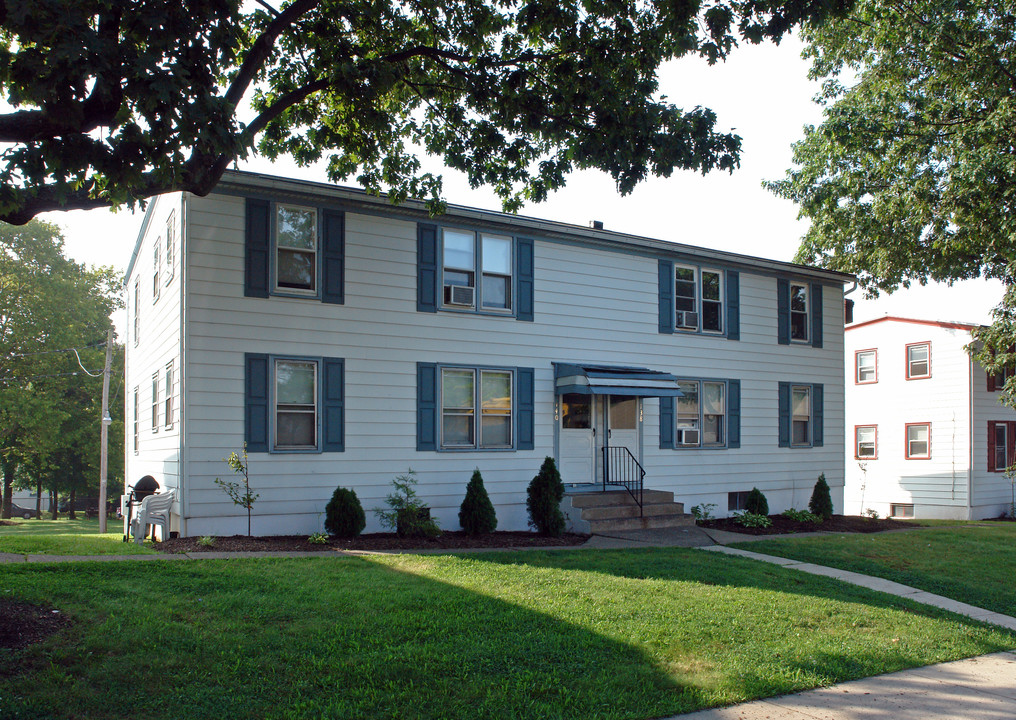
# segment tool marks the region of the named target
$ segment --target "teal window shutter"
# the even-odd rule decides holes
[[[660,397],[660,449],[675,449],[675,429],[674,425],[675,409],[675,397]]]
[[[790,345],[790,294],[789,281],[785,279],[777,279],[777,301],[778,323],[778,343]]]
[[[322,290],[322,302],[334,304],[344,304],[344,213],[325,209],[323,213],[322,254],[323,283]]]
[[[323,423],[322,434],[322,452],[344,452],[344,360],[337,358],[322,358],[322,419]]]
[[[417,310],[421,312],[437,312],[438,276],[438,257],[437,226],[428,224],[418,224],[417,258],[418,272],[418,285]]]
[[[268,409],[269,381],[269,363],[268,356],[264,354],[245,354],[245,441],[248,452],[268,452],[268,428],[269,424]]]
[[[727,412],[728,416],[727,433],[727,448],[740,448],[741,435],[740,431],[741,425],[741,387],[740,380],[728,380],[727,385]]]
[[[731,340],[740,340],[739,323],[739,272],[735,270],[727,270],[726,275],[727,315],[727,338]]]
[[[659,276],[659,333],[674,333],[674,299],[675,283],[673,263],[665,260],[659,260],[658,272]]]
[[[817,283],[812,283],[810,288],[811,296],[811,334],[813,347],[818,348],[823,348],[823,308],[822,285]]]
[[[245,208],[245,260],[244,295],[248,297],[258,297],[267,298],[269,294],[269,254],[270,203],[265,200],[247,198]]]
[[[778,417],[778,443],[780,447],[789,447],[791,444],[791,416],[790,412],[791,398],[791,387],[790,383],[784,382],[779,382]]]
[[[516,244],[516,270],[517,280],[516,284],[518,296],[517,303],[517,320],[532,322],[534,318],[534,243],[533,239],[519,238]]]
[[[534,398],[534,368],[517,368],[516,374],[517,380],[516,401],[517,407],[516,418],[517,450],[534,450],[534,442],[535,407]]]
[[[812,418],[813,422],[812,437],[812,447],[822,447],[824,442],[824,386],[821,384],[812,385]]]
[[[437,393],[437,365],[433,363],[417,363],[417,451],[437,450]]]

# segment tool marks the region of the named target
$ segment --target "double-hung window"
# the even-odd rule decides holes
[[[173,425],[173,362],[171,361],[165,366],[164,385],[164,425],[166,429],[170,429]]]
[[[140,420],[139,411],[139,388],[135,387],[133,391],[133,451],[135,455],[139,453]]]
[[[989,421],[987,425],[988,437],[988,472],[1003,472],[1016,463],[1016,421]]]
[[[318,362],[306,360],[276,359],[274,365],[275,430],[272,447],[277,450],[315,450],[318,446],[318,425],[317,408],[318,386]]]
[[[724,332],[723,321],[724,288],[722,271],[675,264],[675,275],[674,288],[675,328],[681,330],[702,330],[703,332],[720,333]]]
[[[801,283],[790,282],[790,337],[791,341],[809,342],[809,298],[808,285]]]
[[[824,446],[824,385],[818,384],[780,382],[778,402],[779,410],[779,425],[778,437],[780,447],[804,448]]]
[[[160,298],[161,285],[160,279],[161,277],[161,261],[162,239],[160,236],[154,244],[153,255],[153,304]]]
[[[907,357],[906,380],[931,378],[930,363],[930,342],[923,342],[906,345],[906,352]]]
[[[493,312],[511,312],[513,307],[513,242],[512,237],[447,228],[442,231],[442,304],[445,308],[463,310],[477,310]]]
[[[159,373],[155,372],[152,376],[151,428],[153,433],[157,433],[159,428],[159,392],[160,380]]]
[[[318,267],[318,222],[317,211],[313,208],[279,204],[276,208],[275,217],[275,270],[274,289],[281,292],[312,295],[317,293]]]
[[[859,426],[855,427],[855,459],[863,460],[877,458],[877,426],[873,425],[867,426]]]
[[[135,281],[134,291],[133,314],[133,328],[134,332],[133,343],[135,347],[137,346],[139,341],[140,321],[140,281],[139,279]]]
[[[175,221],[175,212],[171,212],[167,221],[166,234],[165,257],[165,284],[168,285],[172,281],[174,274],[176,230]]]
[[[722,447],[726,445],[726,425],[727,411],[726,407],[727,381],[692,380],[679,380],[679,388],[683,396],[677,398],[676,419],[676,447]]]
[[[513,371],[505,369],[442,367],[441,372],[441,447],[447,449],[504,449],[513,447],[512,417],[513,399]]]
[[[931,454],[930,438],[931,430],[931,423],[915,423],[913,424],[906,424],[906,459],[931,459]]]
[[[869,350],[857,351],[855,354],[855,384],[871,384],[877,382],[877,351],[873,349]]]

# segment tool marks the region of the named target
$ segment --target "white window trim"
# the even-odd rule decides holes
[[[321,397],[320,386],[321,362],[320,358],[314,358],[287,356],[271,356],[271,383],[270,387],[271,403],[270,429],[271,437],[270,449],[272,453],[315,453],[321,451]],[[278,442],[278,416],[279,412],[278,391],[278,366],[280,362],[299,363],[313,365],[314,369],[313,407],[314,421],[313,425],[315,445],[291,445],[280,446]]]
[[[133,451],[135,455],[139,454],[140,436],[139,398],[139,387],[135,385],[133,392]]]
[[[133,344],[136,348],[139,342],[140,328],[140,278],[137,278],[135,282],[134,293],[134,304],[133,329],[134,331]]]
[[[439,442],[438,449],[446,451],[507,451],[515,449],[516,440],[517,400],[515,396],[516,390],[516,369],[509,367],[438,365],[439,394],[438,401]],[[473,375],[473,404],[471,413],[473,420],[473,444],[446,444],[444,436],[444,419],[445,415],[444,394],[444,371],[471,371]],[[509,445],[482,445],[482,377],[484,373],[500,373],[509,375],[509,395],[511,403],[509,415]]]
[[[695,428],[681,427],[679,398],[675,398],[674,419],[674,426],[675,432],[674,445],[675,449],[726,449],[728,444],[729,431],[729,381],[720,379],[700,378],[678,378],[678,383],[698,383],[698,415]],[[721,426],[723,439],[723,443],[708,443],[704,441],[705,428],[704,424],[705,420],[704,405],[704,388],[706,384],[717,384],[723,387],[723,412]],[[684,443],[683,430],[697,430],[698,438],[697,443]]]
[[[802,448],[803,447],[813,447],[814,439],[814,399],[813,386],[809,384],[792,384],[790,387],[790,447]],[[799,390],[807,391],[808,401],[807,432],[807,438],[805,442],[795,442],[794,424],[798,417],[804,417],[795,415],[794,410],[794,393]]]
[[[320,298],[322,281],[321,274],[321,259],[322,251],[321,234],[322,222],[320,210],[316,207],[287,203],[273,203],[271,210],[272,215],[270,269],[272,281],[271,295],[276,296],[286,296],[306,298]],[[304,212],[311,212],[314,217],[314,248],[313,252],[314,260],[313,289],[285,287],[279,285],[278,266],[279,245],[278,238],[279,212],[282,208]],[[295,248],[289,248],[295,252],[310,253],[311,251]]]
[[[438,251],[438,258],[441,280],[438,297],[438,307],[443,311],[493,315],[513,317],[516,315],[517,296],[517,279],[516,274],[518,243],[516,236],[496,233],[488,233],[459,227],[449,226],[440,228],[440,236]],[[468,272],[472,274],[474,295],[472,306],[468,306],[446,303],[444,290],[446,286],[445,277],[446,266],[445,262],[445,232],[468,234],[473,236],[473,268],[447,266],[450,271]],[[484,235],[494,238],[500,238],[510,241],[509,275],[483,271],[483,239]],[[487,307],[483,306],[483,275],[508,278],[507,296],[507,308]]]
[[[151,430],[153,434],[158,433],[160,424],[159,421],[161,413],[161,405],[159,399],[159,388],[162,380],[160,372],[156,371],[152,376],[152,426]]]
[[[174,420],[173,416],[174,410],[173,403],[174,395],[173,391],[174,375],[174,364],[171,360],[165,367],[163,408],[164,410],[164,427],[168,430],[172,428],[174,424]]]
[[[172,211],[167,220],[166,234],[165,265],[165,279],[164,283],[167,287],[174,278],[175,270],[175,258],[176,242],[175,211]]]
[[[790,343],[796,343],[807,344],[811,343],[811,317],[812,313],[811,300],[811,290],[808,283],[789,281],[788,288],[789,295],[787,300]],[[797,338],[793,337],[794,329],[793,316],[801,312],[793,310],[793,299],[795,286],[804,289],[805,307],[804,314],[805,318],[804,325],[804,338]]]
[[[995,468],[995,472],[1004,472],[1013,463],[1013,459],[1009,457],[1008,448],[1009,436],[1009,426],[1007,422],[1003,421],[991,421],[992,430],[995,434],[994,442],[995,450],[995,457],[993,461]],[[1002,445],[1004,462],[1000,465],[997,460],[998,458],[998,429],[1001,427],[1003,431],[1003,443]]]
[[[160,235],[154,244],[153,271],[153,305],[159,300],[161,295],[161,281],[162,275],[161,271],[162,265],[162,238]]]
[[[726,288],[726,272],[718,268],[675,263],[672,280],[674,293],[673,306],[674,316],[673,321],[675,331],[716,335],[722,335],[726,334],[725,315],[727,305]],[[697,319],[695,327],[688,327],[677,322],[679,312],[690,312],[677,309],[678,296],[676,286],[678,280],[677,273],[681,270],[691,270],[693,274],[694,289],[693,302]],[[705,300],[704,295],[704,286],[703,273],[712,273],[718,276],[719,282],[719,301]],[[704,329],[704,307],[706,302],[718,305],[719,329]],[[680,298],[687,300],[687,295]]]

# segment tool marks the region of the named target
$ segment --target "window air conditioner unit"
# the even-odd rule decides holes
[[[679,435],[679,444],[684,445],[699,445],[699,429],[683,429],[678,431]]]
[[[698,313],[689,311],[676,311],[676,326],[682,328],[698,329]]]
[[[452,305],[472,307],[474,303],[475,290],[473,287],[453,285],[444,285],[444,303],[447,305]]]

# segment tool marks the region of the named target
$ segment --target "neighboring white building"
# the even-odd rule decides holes
[[[848,435],[845,500],[847,514],[859,514],[870,508],[884,516],[957,519],[978,519],[997,516],[1010,508],[1012,487],[1003,470],[1014,462],[1016,411],[1000,404],[997,390],[1003,379],[987,376],[966,351],[974,324],[886,317],[846,326],[846,426]]]
[[[767,494],[772,511],[806,506],[818,474],[826,473],[838,511],[843,505],[843,284],[853,279],[841,273],[577,226],[454,206],[436,219],[417,201],[396,206],[355,189],[229,171],[208,197],[174,193],[151,202],[127,273],[126,476],[131,484],[146,473],[177,492],[172,528],[186,536],[246,532],[246,511],[233,505],[213,480],[233,476],[222,459],[248,442],[256,534],[310,533],[321,529],[325,505],[338,485],[355,489],[368,514],[368,531],[380,529],[370,509],[382,504],[394,475],[416,470],[420,494],[445,529],[458,529],[457,513],[473,468],[480,468],[503,530],[526,528],[525,490],[546,456],[554,456],[572,490],[597,488],[603,479],[605,444],[635,458],[645,470],[645,488],[672,492],[685,507],[714,502],[721,514],[737,507],[754,485]]]

